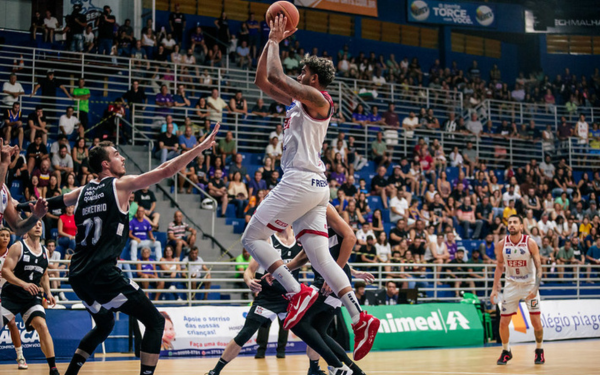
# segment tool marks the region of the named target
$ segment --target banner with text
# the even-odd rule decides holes
[[[178,356],[207,356],[220,355],[230,340],[234,338],[242,328],[249,310],[249,306],[242,307],[230,306],[203,306],[199,307],[159,308],[166,320],[161,349],[161,356],[173,357]],[[306,345],[290,331],[286,352],[302,352],[306,351]],[[277,320],[271,326],[268,343],[268,349],[276,348],[279,328],[279,324]],[[241,353],[246,354],[255,353],[257,348],[256,333],[243,347]]]
[[[455,303],[432,303],[430,304],[382,306],[369,306],[369,313],[380,319],[381,325],[373,347],[374,350],[389,350],[427,347],[449,347],[483,345],[483,326],[474,305]],[[344,307],[343,312],[345,321],[351,336],[350,341],[352,347],[354,341],[350,316]]]
[[[294,5],[323,10],[328,10],[332,11],[357,14],[367,16],[378,17],[377,4],[377,0],[294,0]]]
[[[491,28],[496,28],[496,9],[493,4],[485,3],[475,3],[447,2],[428,0],[407,0],[407,13],[409,22],[439,24],[461,26],[467,26]]]
[[[544,340],[557,340],[583,338],[595,338],[600,337],[600,300],[549,300],[545,301],[541,301],[541,320],[544,331]],[[531,320],[525,303],[521,303],[516,315],[513,316],[510,326],[510,338],[511,342],[531,342],[535,341]]]
[[[524,10],[525,24],[525,32],[530,33],[567,34],[596,35],[600,35],[600,11],[597,9],[587,9],[583,10],[575,9],[559,12],[555,12],[552,10],[545,9],[541,10]]]
[[[70,310],[48,309],[46,313],[48,329],[53,339],[55,354],[56,358],[70,359],[73,355],[80,341],[83,337],[92,327],[92,322],[89,313],[85,310]],[[39,336],[36,331],[28,332],[25,327],[20,315],[16,319],[16,324],[19,331],[25,358],[29,360],[43,360],[45,357],[41,350]],[[16,356],[9,329],[6,325],[0,332],[0,361],[10,360],[14,361]]]

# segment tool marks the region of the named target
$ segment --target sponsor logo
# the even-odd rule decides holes
[[[469,320],[459,311],[449,311],[445,316],[440,310],[431,312],[430,316],[404,317],[395,317],[390,313],[386,313],[386,319],[381,319],[381,323],[378,333],[384,333],[406,332],[419,331],[455,331],[460,329],[465,330],[471,329]]]
[[[313,186],[320,187],[328,187],[327,181],[326,180],[316,179],[312,179],[311,181],[311,185]]]
[[[279,220],[275,220],[275,224],[283,228],[285,228],[289,225],[288,224]]]
[[[428,18],[430,14],[430,10],[428,6],[424,1],[420,0],[415,0],[411,5],[410,10],[411,14],[415,19],[419,21],[423,21],[427,19]]]
[[[510,267],[527,267],[527,260],[507,260],[507,265]]]
[[[532,299],[531,302],[531,307],[534,308],[538,306],[538,300],[536,299]]]
[[[494,14],[492,10],[492,9],[485,5],[484,5],[477,7],[476,14],[476,19],[479,24],[483,26],[487,26],[491,25],[494,21]]]

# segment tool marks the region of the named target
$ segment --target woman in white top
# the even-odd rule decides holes
[[[538,246],[538,247],[542,247],[542,239],[539,233],[539,229],[537,227],[533,227],[532,229],[531,227],[531,232],[530,237],[535,241]]]
[[[490,173],[490,178],[489,176],[490,181],[489,186],[490,184],[490,193],[492,193],[492,194],[497,190],[501,190],[502,188],[502,186],[498,183],[498,179],[496,175],[492,173]]]
[[[183,57],[180,53],[180,49],[179,45],[175,45],[171,54],[171,62],[175,64],[181,64],[183,60],[182,61]]]
[[[154,51],[156,44],[156,38],[154,35],[152,28],[148,28],[146,33],[142,35],[142,45],[146,52],[147,58],[150,60],[152,60],[154,56]]]
[[[525,232],[530,235],[531,235],[531,230],[533,227],[537,227],[537,222],[533,215],[533,211],[531,210],[527,210],[526,217],[524,220],[524,224]]]
[[[464,164],[464,160],[462,156],[459,151],[458,146],[455,146],[453,150],[450,154],[449,156],[450,160],[450,163],[452,167],[460,167]]]
[[[447,248],[446,244],[444,240],[444,233],[438,233],[437,238],[437,242],[429,244],[433,258],[433,263],[442,264],[450,262],[450,255]]]
[[[391,256],[391,247],[388,241],[385,231],[382,231],[379,235],[377,239],[377,243],[375,245],[377,256],[381,263],[389,263]]]
[[[163,256],[160,260],[160,267],[162,271],[160,276],[166,278],[175,279],[180,277],[181,270],[181,266],[178,264],[169,264],[166,262],[175,262],[179,260],[174,258],[174,250],[171,245],[167,245],[164,251]],[[176,290],[176,282],[170,281],[172,282],[166,282],[164,288],[168,289]],[[175,295],[180,301],[181,299],[179,295],[175,294]]]
[[[168,33],[166,38],[163,38],[161,42],[161,43],[167,52],[169,53],[173,52],[174,48],[177,43],[173,38],[171,33]]]
[[[552,197],[552,193],[548,193],[542,203],[542,207],[545,213],[553,213],[554,211],[554,200]]]

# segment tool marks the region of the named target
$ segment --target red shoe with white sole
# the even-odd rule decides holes
[[[361,311],[358,323],[352,325],[355,334],[354,351],[354,360],[357,361],[362,359],[368,354],[372,347],[377,333],[380,326],[380,321],[376,318],[365,311]]]
[[[288,305],[286,318],[283,324],[284,329],[288,330],[295,326],[302,318],[318,297],[318,292],[314,289],[303,284],[301,284],[301,291],[291,296],[290,301]]]

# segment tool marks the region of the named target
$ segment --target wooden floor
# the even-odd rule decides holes
[[[371,353],[358,364],[368,374],[406,374],[425,375],[432,374],[481,375],[502,374],[535,375],[539,374],[552,375],[577,375],[598,374],[600,370],[600,340],[583,340],[545,343],[546,364],[536,366],[533,362],[534,345],[520,345],[511,347],[514,357],[507,366],[497,366],[495,362],[501,351],[501,347],[463,349],[417,350],[381,352]],[[307,374],[308,360],[305,355],[289,355],[284,359],[277,359],[273,356],[263,360],[256,360],[252,357],[240,357],[230,363],[221,375],[238,374],[252,375],[257,374],[280,374]],[[214,366],[217,358],[183,358],[160,360],[156,375],[178,374],[203,375]],[[134,375],[139,373],[139,362],[131,360],[116,360],[112,358],[108,361],[99,360],[86,363],[80,374],[84,375],[93,374],[130,374]],[[29,371],[17,371],[16,364],[0,365],[0,374],[44,375],[49,372],[46,364],[29,364]],[[62,363],[57,366],[62,374],[66,370],[67,364]],[[321,369],[326,370],[324,362]]]

